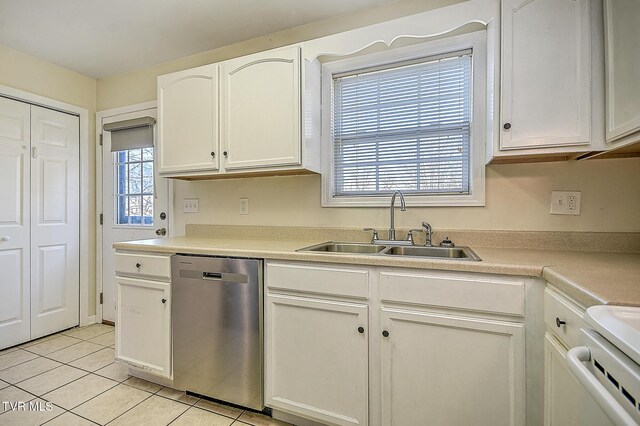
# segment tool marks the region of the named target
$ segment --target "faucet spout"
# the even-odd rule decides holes
[[[401,206],[400,204],[401,211],[405,211],[406,209],[405,199],[403,193],[399,190],[395,190],[392,195],[390,207],[390,223],[389,236],[389,240],[395,240],[395,227],[394,223],[395,221],[394,215],[396,195],[400,195],[400,200]]]

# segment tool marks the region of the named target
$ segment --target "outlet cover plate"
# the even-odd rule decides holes
[[[242,215],[248,215],[249,213],[249,202],[248,198],[240,198],[239,201],[239,214]]]
[[[199,199],[197,198],[186,198],[182,201],[184,202],[183,207],[183,212],[186,213],[198,213],[199,211]]]
[[[552,191],[551,196],[551,204],[550,213],[554,215],[580,215],[581,201],[581,191]]]

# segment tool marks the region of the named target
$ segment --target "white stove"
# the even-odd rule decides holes
[[[608,306],[594,306],[587,309],[585,320],[591,329],[581,329],[581,345],[568,351],[566,360],[569,368],[584,387],[593,397],[615,425],[640,425],[640,307]]]

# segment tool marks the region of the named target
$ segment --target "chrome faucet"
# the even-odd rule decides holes
[[[390,210],[390,224],[389,235],[388,239],[392,241],[396,239],[395,236],[394,215],[395,203],[396,195],[400,195],[401,211],[406,211],[405,199],[403,193],[399,190],[395,190],[393,194],[391,199]]]
[[[432,245],[432,228],[430,224],[426,222],[422,222],[422,227],[424,227],[425,233],[425,246],[431,247]]]

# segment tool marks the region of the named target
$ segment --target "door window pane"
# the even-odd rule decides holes
[[[115,181],[115,190],[114,204],[116,224],[121,225],[134,225],[153,226],[154,185],[153,170],[153,148],[119,151],[114,153]]]

